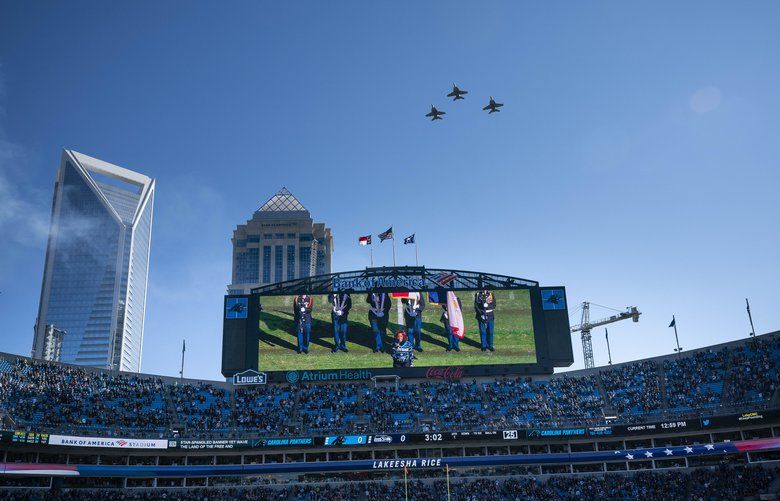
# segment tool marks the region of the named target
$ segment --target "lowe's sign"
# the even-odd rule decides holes
[[[242,372],[238,373],[233,376],[233,385],[259,385],[267,383],[267,374],[263,372],[259,372],[251,369],[249,369]]]

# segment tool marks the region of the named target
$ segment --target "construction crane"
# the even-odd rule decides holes
[[[609,317],[601,319],[591,322],[589,317],[590,303],[586,301],[581,304],[582,312],[580,324],[571,327],[571,332],[581,332],[581,337],[583,349],[583,355],[586,369],[594,367],[594,361],[591,337],[591,331],[593,328],[613,323],[624,320],[630,319],[638,323],[641,313],[636,306],[627,307],[624,311],[616,310],[618,313]],[[602,308],[613,309],[605,307]]]

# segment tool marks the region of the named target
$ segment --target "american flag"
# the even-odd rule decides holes
[[[393,230],[392,225],[388,230],[384,232],[379,234],[378,237],[380,238],[380,242],[383,242],[384,240],[393,238]]]
[[[441,272],[433,278],[434,282],[442,286],[445,286],[456,279],[457,275],[453,273]]]

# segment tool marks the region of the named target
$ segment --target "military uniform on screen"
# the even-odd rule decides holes
[[[402,299],[404,315],[404,319],[407,332],[408,338],[415,350],[422,352],[421,340],[422,334],[422,313],[425,308],[425,303],[424,299],[420,293],[410,293],[409,298]]]
[[[383,350],[383,339],[385,335],[389,319],[389,313],[391,306],[391,300],[389,295],[385,293],[369,293],[366,298],[366,301],[369,305],[369,322],[371,326],[374,337],[375,345],[373,350],[375,353]]]
[[[331,352],[343,351],[348,352],[346,345],[347,340],[348,320],[348,315],[352,305],[351,295],[345,293],[329,294],[329,301],[332,306],[331,310],[331,314],[334,336],[334,346]]]
[[[298,353],[308,353],[311,334],[312,318],[313,300],[312,296],[305,295],[296,296],[294,300],[294,310],[298,345],[297,349]]]
[[[475,300],[474,304],[477,322],[479,327],[482,351],[490,350],[494,351],[493,341],[494,335],[494,313],[496,306],[496,302],[494,294],[486,289],[475,293]]]

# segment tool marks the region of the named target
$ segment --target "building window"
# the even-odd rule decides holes
[[[311,247],[300,247],[299,252],[299,278],[304,278],[310,276],[311,253]]]
[[[246,241],[249,243],[255,243],[259,242],[260,238],[260,236],[258,235],[248,235]]]
[[[279,282],[283,281],[283,246],[278,244],[275,248],[275,274],[274,276],[275,282]]]
[[[295,245],[287,245],[287,280],[291,280],[295,279]]]
[[[263,239],[266,240],[271,240],[273,239],[273,235],[270,233],[267,233],[263,234]]]
[[[271,283],[271,246],[263,246],[263,283]]]
[[[253,249],[249,248],[244,252],[237,253],[235,257],[236,269],[236,283],[246,284],[253,283],[257,283],[259,280],[259,249],[255,248]]]
[[[301,235],[300,233],[299,240],[301,242],[311,242],[313,237],[311,233],[302,233]]]
[[[294,233],[287,233],[287,238],[290,239],[294,239],[296,238],[296,234]]]

